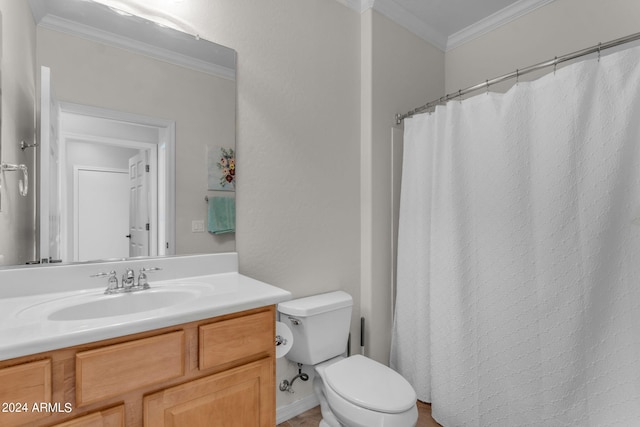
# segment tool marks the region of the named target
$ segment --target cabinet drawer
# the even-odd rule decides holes
[[[77,407],[101,400],[120,395],[133,390],[182,376],[184,372],[184,331],[170,333],[78,353],[76,353],[76,397]]]
[[[199,327],[199,368],[203,370],[222,365],[237,360],[256,355],[271,355],[275,350],[275,316],[274,311],[270,310],[236,318],[221,321],[205,325]]]
[[[0,369],[0,404],[4,406],[0,410],[0,426],[22,425],[34,420],[46,417],[51,414],[44,412],[32,411],[33,404],[50,403],[52,398],[51,379],[51,360],[47,359],[39,361]]]
[[[125,427],[125,412],[124,405],[119,406],[86,415],[60,424],[56,424],[54,427]]]

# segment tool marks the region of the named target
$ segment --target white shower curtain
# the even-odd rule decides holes
[[[446,427],[463,426],[640,426],[640,50],[635,48],[564,67],[534,82],[518,84],[505,94],[486,93],[461,102],[453,101],[431,113],[405,120],[405,141],[399,228],[397,294],[390,364],[413,384],[420,400],[432,402],[433,417]]]

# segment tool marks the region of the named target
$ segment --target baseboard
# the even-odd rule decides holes
[[[319,405],[319,401],[314,393],[310,395],[285,406],[278,407],[276,413],[276,425],[284,422],[306,411]]]

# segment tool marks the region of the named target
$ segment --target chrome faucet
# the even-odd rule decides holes
[[[134,270],[130,268],[127,268],[125,274],[122,275],[122,280],[120,284],[118,282],[116,271],[112,271],[108,273],[101,272],[90,276],[91,277],[104,277],[108,276],[108,285],[104,293],[105,294],[114,294],[128,292],[133,292],[150,288],[147,277],[146,272],[151,272],[161,270],[161,268],[155,267],[149,268],[141,268],[136,283]]]
[[[126,291],[130,291],[135,285],[135,276],[134,272],[131,268],[127,268],[126,273],[122,275],[122,286],[125,290]]]

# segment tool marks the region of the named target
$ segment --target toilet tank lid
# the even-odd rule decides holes
[[[305,317],[332,311],[352,306],[353,302],[352,297],[347,293],[343,291],[335,291],[327,293],[287,301],[278,304],[278,311],[281,313],[296,316]]]

